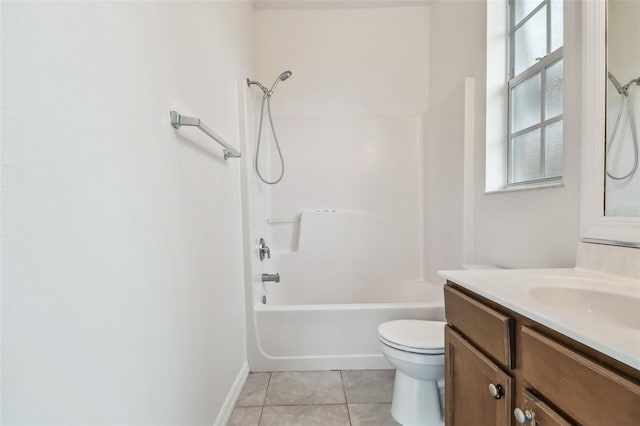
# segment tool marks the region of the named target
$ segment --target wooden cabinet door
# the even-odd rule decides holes
[[[445,425],[450,426],[510,426],[512,422],[512,405],[513,401],[512,378],[504,372],[457,333],[447,326],[445,332]],[[502,389],[502,395],[497,399],[490,394],[489,388],[491,384]]]

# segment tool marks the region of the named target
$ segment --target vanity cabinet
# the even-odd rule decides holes
[[[504,425],[555,426],[577,425],[594,426],[628,426],[640,424],[640,371],[609,357],[502,306],[449,281],[445,287],[445,308],[447,320],[445,335],[445,425],[450,426],[500,426]]]

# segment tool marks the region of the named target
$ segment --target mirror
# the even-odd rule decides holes
[[[581,234],[584,241],[606,244],[613,244],[640,248],[640,217],[638,213],[640,202],[637,186],[634,194],[632,187],[619,183],[609,184],[610,178],[605,179],[605,160],[610,163],[608,168],[615,175],[627,173],[633,165],[633,158],[624,158],[624,152],[616,153],[616,145],[610,149],[609,158],[605,159],[608,131],[612,131],[617,115],[616,102],[620,103],[620,95],[607,74],[607,7],[610,2],[614,8],[620,3],[626,6],[637,6],[638,1],[610,0],[581,2],[582,12],[582,61],[582,144],[581,199]],[[614,27],[622,28],[627,21],[632,23],[618,39],[622,39],[623,46],[617,48],[614,34],[609,47],[611,71],[621,87],[640,75],[628,76],[629,69],[615,69],[615,61],[635,61],[636,73],[640,70],[638,66],[638,32],[636,28],[640,18],[636,10],[635,15],[625,11],[623,17],[611,16],[610,31],[614,31]],[[607,88],[612,88],[610,92],[614,109],[614,122],[606,128]],[[640,110],[637,103],[640,96],[640,86],[628,86],[628,91],[635,99],[632,109]],[[618,132],[622,135],[625,131],[624,124],[619,124]],[[640,171],[636,171],[632,179],[640,179]],[[618,135],[613,140],[614,144],[623,143],[617,141]],[[625,132],[631,132],[628,123]],[[629,35],[629,31],[636,32]]]
[[[606,51],[607,57],[606,112],[605,193],[605,216],[628,217],[640,217],[640,173],[638,145],[640,126],[640,42],[640,1],[622,0],[608,0],[607,5]]]

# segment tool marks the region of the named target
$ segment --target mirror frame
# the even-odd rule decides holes
[[[582,121],[581,218],[581,235],[584,242],[619,245],[640,248],[640,217],[608,217],[604,215],[605,199],[605,130],[606,68],[606,46],[607,4],[606,0],[582,1],[582,71],[582,94],[583,98]]]

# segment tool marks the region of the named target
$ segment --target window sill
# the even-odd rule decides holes
[[[553,188],[563,187],[565,186],[563,181],[557,181],[555,182],[545,183],[541,183],[526,185],[522,185],[492,190],[487,190],[482,193],[486,195],[501,193],[516,192],[531,190],[536,190],[540,189]]]

